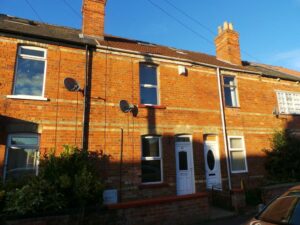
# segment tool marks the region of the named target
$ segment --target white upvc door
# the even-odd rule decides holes
[[[192,136],[190,135],[179,135],[175,137],[175,142],[176,164],[176,179],[177,195],[183,195],[195,193],[194,167],[193,159],[193,155]]]
[[[206,179],[206,183],[207,189],[211,189],[212,188],[221,190],[222,188],[221,174],[220,165],[219,149],[217,141],[205,141],[204,144],[204,153],[205,163]]]

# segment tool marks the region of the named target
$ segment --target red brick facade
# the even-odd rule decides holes
[[[216,135],[218,141],[221,166],[223,189],[228,189],[228,181],[226,157],[224,144],[216,66],[208,66],[186,62],[177,58],[166,58],[126,52],[116,49],[109,49],[104,46],[94,50],[91,59],[91,83],[89,125],[89,150],[101,150],[110,157],[110,166],[108,172],[107,188],[118,189],[123,201],[155,197],[176,195],[175,135],[186,134],[192,135],[195,184],[195,192],[202,192],[206,190],[204,151],[204,136],[208,134]],[[86,53],[84,48],[56,44],[43,40],[26,40],[21,37],[9,37],[3,34],[0,38],[0,96],[0,113],[6,121],[1,131],[0,162],[3,167],[5,160],[7,134],[15,133],[40,133],[40,155],[55,148],[59,152],[64,144],[82,146],[82,141],[84,97],[78,92],[68,92],[64,86],[64,78],[69,77],[76,79],[83,88],[85,83],[86,61]],[[299,84],[293,81],[266,77],[254,72],[221,68],[221,75],[235,76],[239,103],[237,107],[225,107],[225,119],[227,127],[227,136],[244,136],[247,166],[247,172],[231,174],[233,187],[240,188],[242,182],[249,187],[258,185],[265,173],[263,164],[264,156],[262,149],[270,147],[269,139],[276,129],[286,128],[299,129],[299,118],[288,115],[274,116],[272,112],[277,104],[276,90],[299,92]],[[44,99],[35,100],[12,97],[18,47],[24,45],[40,47],[47,50],[47,64]],[[162,157],[163,174],[162,184],[146,185],[141,183],[141,137],[148,134],[162,136]],[[140,106],[136,118],[129,113],[125,114],[119,108],[119,101],[124,99],[136,105],[141,104],[140,93],[139,66],[141,62],[150,62],[157,65],[159,107]],[[188,72],[187,76],[178,75],[178,65],[184,65]],[[123,130],[123,159],[120,172],[121,130]],[[120,177],[122,177],[122,190],[120,190]],[[28,122],[35,125],[31,127]],[[95,34],[83,31],[87,34]]]

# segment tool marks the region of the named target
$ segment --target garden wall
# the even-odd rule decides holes
[[[87,213],[81,218],[79,214],[73,215],[69,215],[45,217],[16,220],[10,220],[5,222],[5,225],[54,225],[58,224],[63,225],[74,225],[78,224],[91,225],[95,224],[100,225],[151,225],[155,224],[168,225],[170,224],[175,225],[183,225],[194,224],[208,219],[209,208],[208,195],[205,193],[197,193],[197,194],[182,196],[175,196],[135,201],[131,202],[108,205],[106,209],[98,212]]]

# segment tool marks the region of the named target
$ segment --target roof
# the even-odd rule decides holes
[[[44,40],[61,42],[74,45],[83,46],[87,44],[94,46],[98,45],[130,51],[135,51],[145,55],[158,55],[191,61],[196,63],[200,63],[223,68],[239,70],[244,70],[255,73],[261,73],[262,75],[284,79],[293,80],[300,80],[300,72],[294,71],[281,67],[245,62],[244,61],[242,66],[232,64],[219,60],[214,56],[202,53],[178,49],[170,47],[158,45],[146,42],[107,35],[106,34],[103,40],[95,40],[82,35],[81,30],[67,27],[58,26],[10,16],[2,14],[0,14],[0,34],[5,35],[15,35],[30,38],[35,38]]]

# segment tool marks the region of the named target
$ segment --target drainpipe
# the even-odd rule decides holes
[[[83,106],[84,104],[83,113],[83,118],[82,141],[82,149],[87,150],[88,150],[88,125],[89,127],[88,120],[89,116],[86,114],[89,113],[88,107],[89,95],[89,73],[90,67],[89,69],[90,64],[90,60],[89,47],[87,44],[85,47],[86,62],[85,63],[85,75],[84,94],[84,99]]]
[[[228,182],[228,186],[230,191],[232,189],[231,178],[230,168],[229,159],[228,142],[226,125],[224,107],[223,95],[222,88],[222,81],[220,73],[220,69],[221,68],[217,67],[216,72],[217,72],[218,86],[219,97],[221,114],[222,126],[223,135],[224,141],[225,152],[227,168]]]

